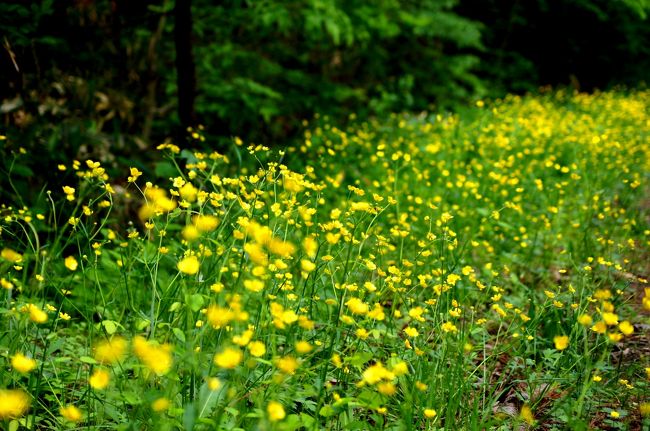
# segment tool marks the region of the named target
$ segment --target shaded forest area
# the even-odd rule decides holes
[[[513,0],[342,1],[338,0],[253,1],[91,0],[43,0],[34,2],[8,1],[0,3],[1,72],[0,79],[2,132],[14,146],[39,152],[39,164],[57,163],[76,157],[91,157],[110,164],[120,158],[144,161],[152,148],[167,138],[180,139],[188,126],[203,125],[210,143],[220,145],[237,135],[248,142],[286,144],[299,135],[303,122],[319,112],[341,123],[352,114],[360,118],[393,112],[450,109],[479,97],[495,97],[534,90],[542,86],[569,86],[588,91],[619,85],[639,86],[650,68],[650,27],[646,18],[648,3],[644,0],[519,1]],[[13,172],[28,178],[38,166],[13,167]]]

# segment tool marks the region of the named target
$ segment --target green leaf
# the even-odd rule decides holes
[[[360,367],[373,358],[374,354],[370,352],[359,352],[354,355],[348,360],[351,365],[358,367]]]
[[[81,356],[79,359],[81,362],[89,364],[97,364],[97,362],[94,358],[87,356]]]
[[[184,343],[186,340],[184,332],[179,328],[173,328],[172,331],[176,338],[180,341]]]
[[[140,331],[144,330],[144,329],[150,325],[150,320],[146,319],[139,319],[136,324],[136,328]]]
[[[101,323],[108,335],[113,335],[117,330],[119,325],[118,323],[111,320],[105,320],[101,322]]]
[[[142,403],[142,401],[141,397],[136,394],[132,392],[125,392],[122,394],[124,399],[128,404],[133,405],[138,405]]]
[[[204,300],[202,295],[197,293],[193,294],[186,298],[186,302],[188,306],[192,311],[196,312],[200,310],[203,306],[204,304]]]
[[[330,417],[334,415],[335,413],[334,409],[330,405],[326,405],[322,407],[319,412],[319,415],[323,417]]]

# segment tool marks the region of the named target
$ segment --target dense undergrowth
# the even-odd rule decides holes
[[[413,430],[454,429],[637,429],[650,426],[650,365],[647,330],[650,293],[648,282],[648,169],[650,165],[650,91],[568,94],[561,92],[483,103],[461,115],[403,116],[363,123],[341,131],[322,119],[305,134],[303,145],[280,152],[234,140],[228,155],[161,145],[159,151],[177,171],[172,178],[144,178],[137,169],[125,166],[123,178],[109,178],[99,162],[73,161],[58,167],[66,184],[42,195],[49,209],[38,211],[9,202],[2,206],[1,230],[0,389],[0,417],[4,429],[278,429]],[[29,157],[16,149],[11,157]],[[198,130],[195,144],[204,145]]]

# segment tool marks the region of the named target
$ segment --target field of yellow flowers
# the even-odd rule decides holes
[[[235,139],[227,154],[207,151],[200,129],[193,132],[195,146],[186,150],[168,141],[157,149],[175,175],[148,179],[136,168],[124,166],[121,177],[110,177],[99,161],[73,160],[57,167],[65,184],[47,191],[40,211],[8,201],[0,208],[0,429],[231,430],[650,429],[649,257],[650,233],[650,90],[588,94],[558,92],[479,103],[459,115],[396,115],[339,129],[318,117],[297,147],[274,150]],[[5,157],[29,157],[17,149]]]

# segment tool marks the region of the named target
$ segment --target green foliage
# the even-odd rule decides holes
[[[585,90],[602,89],[618,84],[637,85],[647,80],[650,67],[650,26],[646,17],[650,4],[647,0],[611,1],[603,0],[556,1],[538,0],[522,2],[507,0],[463,0],[457,13],[486,24],[482,32],[485,48],[478,74],[493,84],[492,94],[499,95],[506,91],[522,91],[534,89],[540,85],[555,85],[559,83]]]
[[[236,133],[263,125],[271,135],[282,136],[297,128],[300,120],[314,112],[331,113],[342,117],[353,109],[362,115],[406,109],[426,109],[435,101],[450,103],[477,93],[482,85],[471,72],[478,62],[474,54],[480,46],[480,25],[452,13],[453,1],[404,2],[389,0],[377,2],[321,0],[317,1],[296,1],[226,2],[216,9],[198,3],[195,7],[195,29],[198,36],[196,55],[200,90],[197,108],[204,118],[219,117],[228,124],[228,129]]]

